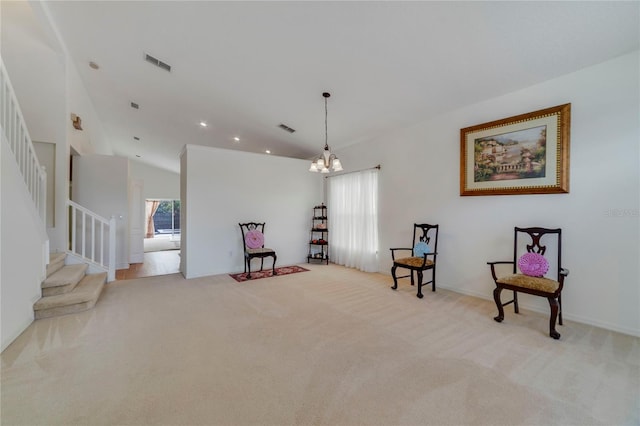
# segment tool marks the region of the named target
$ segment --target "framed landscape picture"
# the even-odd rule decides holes
[[[569,193],[569,160],[570,116],[571,103],[545,109],[461,129],[460,184],[460,196]]]

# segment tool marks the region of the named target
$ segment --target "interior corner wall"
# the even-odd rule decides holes
[[[116,269],[125,269],[129,267],[129,164],[128,159],[121,157],[94,154],[74,157],[73,166],[73,201],[107,219],[116,216]]]
[[[265,245],[277,251],[277,266],[306,263],[313,207],[323,201],[323,176],[308,172],[308,162],[303,160],[191,145],[186,145],[181,157],[182,201],[182,213],[186,227],[182,228],[182,240],[183,274],[187,278],[243,271],[244,262],[242,237],[238,222],[266,222],[265,233]],[[271,258],[267,258],[264,266],[271,265]],[[253,266],[257,268],[258,262],[254,260]]]
[[[462,108],[346,148],[338,152],[342,161],[355,169],[381,164],[380,181],[380,272],[389,274],[392,263],[388,247],[405,246],[411,242],[412,225],[415,221],[441,224],[438,263],[438,286],[458,292],[492,300],[493,283],[486,261],[511,259],[514,226],[560,227],[563,231],[563,266],[570,270],[563,293],[564,318],[640,336],[640,248],[639,212],[640,208],[640,118],[639,55],[637,51],[609,61],[515,92]],[[570,194],[460,197],[459,193],[460,129],[465,127],[571,102]],[[519,299],[523,307],[546,313],[549,309],[547,300],[523,294]],[[506,322],[513,310],[507,309]]]
[[[36,155],[41,166],[45,168],[47,180],[46,193],[46,224],[47,228],[53,228],[55,225],[56,214],[55,213],[55,183],[56,169],[55,165],[56,151],[56,144],[32,141]]]
[[[187,185],[188,153],[185,147],[180,156],[180,190],[181,212],[181,218],[186,218],[188,214],[187,197],[188,199]],[[189,225],[186,220],[181,220],[181,252],[179,269],[183,276],[187,277],[188,262],[187,261],[189,254],[187,248],[188,244],[188,231]]]

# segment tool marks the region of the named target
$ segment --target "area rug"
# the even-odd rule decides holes
[[[247,273],[228,274],[234,279],[239,282],[249,281],[253,281],[258,279],[271,277],[273,276],[271,268],[260,271],[251,271],[251,278],[247,280]],[[307,269],[294,265],[293,266],[279,267],[275,268],[276,272],[276,276],[292,274],[295,273],[309,271]]]

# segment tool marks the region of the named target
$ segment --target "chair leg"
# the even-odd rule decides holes
[[[504,309],[500,297],[502,289],[501,287],[496,287],[493,292],[494,300],[496,304],[496,306],[498,310],[498,316],[494,317],[494,320],[498,322],[502,322],[504,318]]]
[[[261,257],[261,266],[260,271],[264,270],[263,269],[264,257]]]
[[[421,299],[422,298],[423,298],[422,290],[422,286],[423,272],[420,270],[417,271],[418,286],[417,297]]]
[[[411,285],[413,286],[415,285],[414,280],[414,271],[412,270],[410,270],[411,280]]]
[[[436,290],[436,267],[434,263],[434,266],[432,270],[432,292],[435,292]]]
[[[247,268],[248,272],[247,275],[247,279],[251,279],[251,264],[250,266],[251,257],[247,258]]]
[[[519,313],[518,297],[517,293],[518,292],[514,290],[513,292],[513,296],[514,310],[516,314]]]
[[[273,275],[277,275],[277,273],[275,269],[275,266],[277,257],[275,253],[274,253],[272,257],[273,257],[272,274]]]
[[[561,335],[556,331],[555,327],[556,321],[558,314],[558,301],[553,297],[548,297],[548,299],[551,311],[549,324],[550,330],[550,336],[554,339],[559,339]]]
[[[394,265],[391,269],[391,273],[394,281],[394,285],[391,288],[395,290],[397,289],[397,280],[395,271],[396,271],[397,266],[394,263]]]
[[[248,272],[247,271],[247,264],[249,260],[247,256],[245,256],[244,269],[244,273]]]
[[[559,313],[559,319],[558,323],[559,325],[563,325],[562,312],[562,307],[561,294],[558,295]]]

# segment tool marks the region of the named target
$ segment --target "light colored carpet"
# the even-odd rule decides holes
[[[172,240],[167,236],[159,236],[152,238],[144,238],[144,252],[151,252],[180,249],[181,242],[179,238]]]
[[[1,355],[2,425],[70,424],[89,425],[426,425],[637,425],[640,421],[640,339],[566,321],[560,342],[547,337],[548,316],[524,311],[519,316],[508,310],[503,324],[494,323],[495,307],[491,302],[439,289],[436,293],[427,291],[423,300],[415,298],[415,289],[403,280],[398,291],[391,291],[392,278],[334,266],[303,264],[311,271],[239,284],[227,275],[185,280],[179,274],[110,283],[93,311],[36,321]]]

